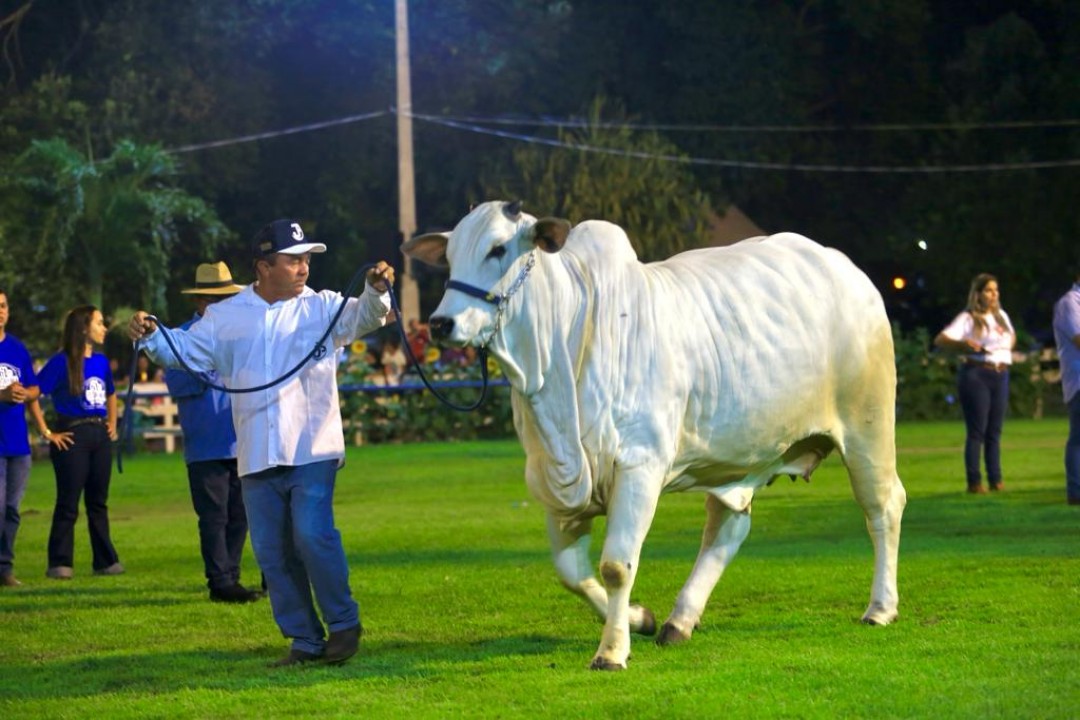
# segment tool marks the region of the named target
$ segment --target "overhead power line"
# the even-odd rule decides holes
[[[1080,158],[1063,160],[1016,163],[1002,163],[955,165],[891,166],[878,165],[856,166],[792,163],[778,163],[704,158],[658,154],[594,146],[508,132],[450,120],[440,117],[413,114],[414,118],[422,121],[471,132],[496,136],[530,143],[603,154],[697,165],[745,169],[836,173],[922,174],[943,173],[1011,171],[1071,167],[1080,166]]]
[[[1080,119],[1032,121],[862,124],[842,125],[736,125],[681,123],[596,122],[578,118],[520,118],[501,116],[459,116],[427,116],[453,122],[502,125],[545,127],[561,127],[623,129],[688,132],[771,133],[821,133],[876,132],[951,131],[1037,129],[1080,127]]]
[[[485,127],[480,122],[495,124],[533,124],[554,127],[594,127],[642,129],[718,130],[776,132],[818,131],[833,132],[856,129],[900,130],[961,129],[1020,127],[1061,127],[1080,126],[1080,120],[1067,120],[1021,123],[888,125],[840,127],[834,126],[742,126],[642,125],[630,123],[610,123],[590,124],[585,121],[549,119],[528,121],[505,118],[472,118],[472,122],[457,117],[410,113],[412,119],[458,130],[558,148],[635,158],[737,169],[831,173],[916,174],[993,172],[1080,167],[1080,158],[1031,162],[943,165],[867,165],[863,166],[797,163],[782,163],[693,157],[617,149],[570,142]],[[182,146],[167,151],[176,154],[223,147],[323,129],[369,120],[396,113],[396,108],[385,111],[377,111],[226,139]]]
[[[389,114],[388,111],[377,111],[368,113],[348,116],[331,120],[313,123],[277,130],[242,136],[221,140],[183,146],[166,151],[175,154],[191,152],[211,148],[223,147],[277,137],[323,129],[372,119]]]

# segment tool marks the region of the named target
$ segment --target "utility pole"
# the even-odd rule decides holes
[[[403,241],[412,237],[416,231],[415,189],[411,108],[411,94],[407,0],[395,0],[396,36],[397,139],[398,143],[399,207],[399,228]],[[412,272],[412,259],[405,255],[400,292],[402,317],[398,321],[406,325],[409,320],[420,317],[419,289]]]

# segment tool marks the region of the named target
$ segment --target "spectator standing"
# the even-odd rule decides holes
[[[133,381],[138,383],[161,382],[165,379],[162,369],[154,367],[145,355],[140,355],[137,360],[136,364],[137,368],[135,377]]]
[[[384,342],[380,358],[380,363],[382,367],[387,387],[400,385],[408,362],[399,339],[395,337],[389,337]]]
[[[253,602],[263,596],[261,592],[244,587],[240,582],[242,556],[247,537],[248,527],[236,457],[236,438],[229,395],[206,384],[221,385],[217,373],[211,370],[199,378],[185,371],[171,368],[165,371],[164,380],[172,397],[176,400],[184,441],[184,453],[193,507],[197,515],[201,551],[210,600],[229,603]],[[233,283],[231,272],[224,262],[200,264],[196,270],[195,287],[181,291],[190,296],[195,306],[195,316],[180,327],[183,331],[200,321],[208,307],[243,290],[243,286]]]
[[[934,346],[960,354],[961,363],[958,375],[958,391],[966,427],[966,438],[964,456],[968,492],[978,494],[987,492],[981,481],[980,455],[985,451],[986,472],[990,490],[999,491],[1004,488],[1000,458],[1000,442],[1009,395],[1009,372],[1016,335],[1008,315],[1000,306],[998,282],[993,275],[984,273],[976,276],[971,283],[966,307],[934,340]]]
[[[413,318],[408,321],[408,329],[407,338],[412,357],[416,359],[417,363],[424,363],[425,355],[428,346],[431,340],[430,335],[430,330],[428,324],[420,323],[417,318]]]
[[[19,510],[21,501],[26,489],[32,463],[25,404],[37,400],[39,390],[30,354],[20,340],[7,332],[10,310],[6,292],[0,289],[0,503],[0,587],[15,587],[21,585],[14,573],[14,545],[21,518]]]
[[[264,575],[274,617],[283,635],[292,639],[290,652],[272,665],[285,666],[316,661],[338,664],[355,654],[362,631],[358,609],[349,586],[347,561],[333,515],[333,496],[336,471],[344,459],[344,442],[336,377],[337,361],[335,350],[384,325],[390,311],[387,289],[394,279],[393,268],[380,261],[367,274],[365,291],[356,299],[326,290],[317,293],[306,285],[312,253],[325,253],[326,245],[308,240],[299,222],[285,219],[270,223],[256,234],[252,249],[256,282],[231,298],[209,306],[203,318],[186,330],[170,333],[186,364],[199,371],[217,370],[227,386],[238,388],[268,384],[284,376],[310,353],[344,302],[344,311],[330,336],[333,348],[322,347],[298,373],[267,389],[233,396],[233,416],[238,439],[238,464],[255,556]],[[128,329],[131,340],[146,340],[145,349],[157,363],[172,367],[180,364],[155,324],[142,310],[132,317]],[[323,615],[320,622],[311,591]]]
[[[1065,463],[1067,502],[1071,505],[1080,505],[1080,271],[1073,285],[1055,304],[1053,318],[1053,329],[1060,362],[1063,394],[1068,409],[1069,433],[1065,449]]]
[[[50,443],[50,455],[56,478],[57,494],[48,544],[48,578],[67,581],[73,577],[74,533],[80,497],[85,493],[85,504],[95,575],[119,575],[125,571],[111,540],[107,503],[110,483],[112,458],[111,441],[116,439],[117,408],[114,383],[106,356],[93,350],[105,341],[106,329],[102,314],[95,306],[86,305],[73,308],[65,317],[61,351],[51,357],[37,376],[41,393],[50,395],[58,418],[57,432],[50,431],[38,406],[31,410],[41,433]]]

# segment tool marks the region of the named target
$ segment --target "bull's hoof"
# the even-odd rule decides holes
[[[890,612],[883,609],[875,609],[871,608],[862,616],[861,621],[864,624],[874,626],[881,626],[888,625],[898,617],[898,613],[894,611]]]
[[[632,605],[631,608],[639,608],[642,614],[640,625],[634,632],[646,636],[652,636],[656,634],[657,630],[656,620],[652,611],[645,607],[637,605]]]
[[[669,622],[665,622],[661,629],[659,634],[656,639],[656,644],[662,646],[671,646],[680,644],[690,640],[691,634],[684,632]]]
[[[589,668],[592,670],[615,671],[622,671],[626,669],[625,663],[615,663],[601,656],[595,656]]]

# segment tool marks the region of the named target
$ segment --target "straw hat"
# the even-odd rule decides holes
[[[230,270],[224,262],[204,263],[197,266],[196,273],[196,280],[194,288],[182,290],[182,294],[205,295],[233,295],[243,290],[244,286],[234,284]]]

